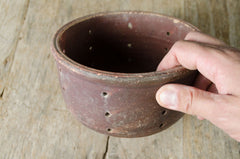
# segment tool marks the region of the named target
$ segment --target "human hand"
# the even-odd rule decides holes
[[[156,94],[156,99],[160,105],[169,109],[180,111],[189,114],[198,116],[199,119],[207,119],[215,125],[220,128],[232,137],[238,141],[240,141],[240,51],[229,46],[214,38],[199,32],[191,32],[186,36],[184,41],[179,41],[175,43],[168,53],[163,59],[159,65],[157,70],[165,70],[173,67],[179,65],[191,70],[198,70],[200,73],[195,82],[194,87],[178,84],[167,84],[161,87]]]

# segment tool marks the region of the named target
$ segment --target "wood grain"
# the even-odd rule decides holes
[[[60,89],[55,63],[50,50],[51,42],[53,35],[58,28],[67,22],[81,16],[98,12],[106,11],[135,10],[152,11],[180,18],[185,20],[197,26],[204,32],[210,34],[219,38],[235,47],[240,48],[240,0],[194,0],[101,0],[58,0],[54,1],[42,0],[18,0],[13,1],[3,0],[0,3],[0,57],[0,158],[55,158],[59,159],[64,158],[87,158],[92,159],[99,158],[118,159],[173,158],[183,159],[188,158],[235,159],[240,158],[240,144],[229,137],[222,131],[206,121],[200,121],[192,117],[187,115],[171,127],[163,132],[148,137],[131,139],[108,137],[92,131],[81,124],[72,116],[65,106]]]
[[[4,92],[5,84],[7,80],[9,72],[10,71],[14,56],[15,52],[17,48],[18,42],[20,38],[20,34],[24,20],[25,19],[28,8],[28,1],[26,0],[16,2],[12,1],[0,1],[0,7],[1,5],[0,14],[0,23],[1,21],[0,30],[0,60],[0,94],[1,98]]]

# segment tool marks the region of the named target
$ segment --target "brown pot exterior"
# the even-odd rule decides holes
[[[65,102],[72,113],[86,126],[98,132],[113,136],[124,137],[138,137],[150,135],[161,131],[169,127],[184,115],[178,112],[172,111],[159,106],[155,98],[156,91],[164,84],[169,83],[181,83],[191,85],[196,75],[196,71],[190,71],[181,67],[177,67],[163,72],[159,72],[144,70],[149,62],[149,70],[153,70],[157,65],[166,52],[165,48],[169,49],[178,40],[183,39],[188,32],[198,30],[193,26],[180,20],[170,17],[157,14],[142,12],[115,12],[111,13],[102,13],[77,19],[63,26],[56,34],[54,39],[53,52],[59,72],[59,77]],[[143,63],[134,68],[132,64],[123,69],[124,65],[120,66],[122,70],[130,70],[131,72],[125,73],[118,68],[119,65],[113,66],[115,69],[109,68],[111,61],[105,66],[100,66],[102,62],[108,63],[107,57],[113,58],[109,60],[115,60],[109,53],[104,53],[103,49],[104,42],[116,46],[115,40],[122,47],[126,46],[123,52],[127,52],[124,57],[130,55],[133,60],[136,59]],[[95,48],[101,50],[99,54],[104,55],[96,58],[97,66],[91,65],[91,59],[99,55],[89,55],[85,52],[94,50]],[[121,51],[117,51],[116,55],[120,59]],[[143,73],[137,71],[142,66]],[[113,39],[109,40],[110,34],[113,34]],[[146,56],[146,62],[140,56]],[[147,54],[145,53],[148,49],[152,53]],[[163,53],[158,56],[158,50]],[[103,34],[97,33],[100,31],[105,33]],[[115,31],[114,27],[119,27]],[[75,28],[71,26],[79,26]],[[93,44],[88,44],[94,41]],[[84,53],[84,56],[79,55]],[[129,51],[126,49],[133,49]],[[78,56],[82,58],[77,59]]]

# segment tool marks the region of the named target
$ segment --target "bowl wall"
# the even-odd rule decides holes
[[[135,137],[146,136],[158,132],[167,128],[181,118],[183,114],[178,112],[172,111],[159,106],[155,99],[156,92],[163,84],[171,82],[180,83],[191,85],[197,72],[187,70],[181,67],[176,68],[162,72],[155,72],[160,61],[175,42],[184,38],[188,32],[198,30],[193,26],[180,20],[170,17],[157,14],[140,12],[114,12],[112,13],[103,13],[89,16],[77,19],[63,26],[57,33],[54,39],[53,55],[55,57],[59,72],[59,76],[65,101],[71,112],[85,125],[97,131],[111,136],[128,137]]]

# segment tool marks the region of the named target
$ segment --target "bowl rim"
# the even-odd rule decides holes
[[[161,80],[166,79],[166,82],[169,78],[178,79],[179,79],[179,76],[188,74],[193,71],[187,69],[182,66],[177,66],[173,68],[161,71],[157,71],[138,73],[126,73],[106,71],[89,67],[81,64],[73,60],[63,53],[63,51],[61,50],[58,42],[61,36],[66,30],[75,25],[89,19],[103,16],[123,14],[142,14],[167,18],[173,20],[177,20],[179,24],[180,23],[184,24],[185,26],[191,28],[193,32],[194,31],[200,31],[198,28],[191,24],[183,20],[170,16],[154,12],[142,11],[111,11],[107,12],[101,12],[80,17],[73,20],[60,27],[54,35],[52,44],[51,49],[54,57],[57,62],[60,63],[73,72],[84,75],[84,76],[105,80],[109,80],[117,82],[133,82],[140,79],[142,80],[137,82],[153,81],[157,81]]]

